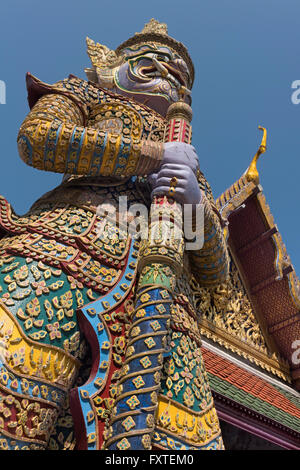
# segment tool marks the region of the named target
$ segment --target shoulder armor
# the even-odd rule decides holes
[[[26,232],[26,227],[28,223],[28,218],[25,216],[18,216],[14,211],[11,205],[4,196],[0,195],[0,239],[7,234],[12,234],[14,235]]]
[[[88,82],[71,75],[67,78],[51,85],[41,81],[36,77],[29,73],[26,74],[26,83],[28,94],[28,101],[30,109],[35,105],[39,98],[47,94],[60,94],[66,96],[78,105],[84,117],[87,118],[88,111],[88,107],[90,99],[89,94],[86,90],[88,86]]]

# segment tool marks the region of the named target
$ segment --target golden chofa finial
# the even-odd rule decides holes
[[[252,160],[248,168],[245,173],[246,178],[249,182],[251,181],[255,183],[257,186],[259,183],[259,174],[257,168],[257,163],[258,159],[262,153],[263,154],[266,150],[267,130],[261,126],[258,126],[259,129],[263,131],[263,136],[258,150]]]

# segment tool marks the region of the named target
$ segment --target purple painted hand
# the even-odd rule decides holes
[[[181,164],[163,164],[158,173],[149,176],[149,180],[153,190],[151,196],[170,195],[170,194],[171,180],[176,178],[176,184],[174,192],[171,197],[181,204],[199,204],[201,200],[201,193],[196,176],[189,166]]]
[[[164,144],[164,154],[162,162],[162,165],[167,164],[174,164],[185,165],[189,167],[196,174],[199,167],[199,162],[197,154],[195,149],[192,145],[181,142],[168,142]]]
[[[174,187],[172,198],[181,204],[199,204],[201,200],[201,193],[196,176],[196,173],[199,167],[198,157],[194,148],[188,144],[177,142],[170,142],[165,144],[165,150],[162,164],[158,172],[148,176],[148,179],[152,187],[152,192],[151,196],[170,195],[170,186]]]

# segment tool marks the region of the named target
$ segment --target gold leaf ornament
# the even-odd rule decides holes
[[[87,37],[86,40],[87,48],[87,52],[89,56],[93,66],[101,68],[106,68],[108,67],[113,68],[121,64],[122,62],[121,58],[112,50],[106,46],[99,43],[96,43],[91,39]]]
[[[108,88],[112,88],[114,83],[114,70],[121,65],[124,61],[124,56],[121,54],[117,55],[115,51],[100,43],[96,43],[91,39],[87,37],[86,40],[87,48],[87,52],[90,58],[93,68],[91,69],[84,69],[87,75],[90,80],[98,82],[100,86]]]

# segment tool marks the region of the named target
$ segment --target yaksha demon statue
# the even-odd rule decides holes
[[[215,207],[210,188],[198,166],[198,157],[190,142],[191,126],[190,90],[194,79],[193,65],[185,47],[168,35],[166,25],[151,19],[141,33],[137,33],[114,51],[89,39],[87,43],[92,68],[86,70],[88,81],[72,76],[49,86],[28,73],[27,83],[30,112],[21,126],[18,138],[19,153],[24,162],[40,170],[64,173],[62,184],[39,199],[25,216],[16,215],[6,200],[1,196],[0,287],[0,424],[2,449],[87,449],[91,450],[192,449],[223,449],[222,437],[201,353],[201,340],[197,320],[202,313],[195,310],[190,284],[191,280],[207,287],[223,282],[227,276],[228,260],[221,219]],[[204,243],[197,249],[186,250],[184,235],[167,238],[161,234],[178,226],[184,205],[192,207],[190,221],[197,228],[195,218],[196,208],[203,207]],[[134,234],[127,227],[134,222],[134,207],[152,209],[153,218],[139,214],[139,224],[148,227],[148,237],[142,237],[143,229]],[[171,216],[167,222],[161,217],[167,210]],[[126,207],[119,204],[126,199]]]

